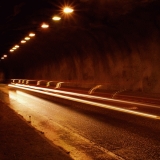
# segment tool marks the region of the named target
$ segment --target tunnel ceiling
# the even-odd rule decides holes
[[[74,25],[81,26],[89,25],[102,24],[107,26],[111,26],[115,27],[117,24],[125,27],[127,19],[129,21],[136,18],[135,17],[139,18],[139,15],[143,19],[153,20],[159,28],[158,19],[159,21],[160,4],[159,0],[137,0],[139,1],[131,0],[114,0],[116,1],[108,0],[73,0],[68,1],[60,0],[13,0],[7,0],[3,1],[0,1],[0,31],[1,39],[0,48],[1,48],[0,52],[1,56],[5,54],[10,54],[9,50],[31,31],[35,32],[40,29],[40,25],[44,22],[50,22],[53,15],[57,14],[61,14],[63,5],[69,5],[73,7],[75,11],[74,14]],[[139,21],[135,22],[133,23],[139,23]]]

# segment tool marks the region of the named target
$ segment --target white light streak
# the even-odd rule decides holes
[[[65,91],[53,89],[46,88],[42,87],[32,86],[27,85],[15,84],[23,87],[33,88],[31,89],[36,89],[40,90],[47,91],[55,93],[58,93],[70,95],[81,97],[93,99],[100,100],[109,101],[121,103],[131,104],[148,107],[157,108],[159,109],[160,107],[155,105],[153,105],[142,103],[128,101],[115,99],[102,97],[96,96],[85,94],[78,93]],[[62,83],[65,83],[63,82],[58,82],[55,88],[60,88]]]
[[[43,94],[52,96],[61,98],[70,100],[78,102],[87,104],[100,107],[103,108],[104,108],[117,111],[131,114],[145,117],[149,118],[156,119],[160,120],[160,117],[156,115],[144,113],[142,112],[134,111],[130,110],[117,107],[109,105],[107,105],[102,103],[94,102],[87,100],[85,100],[77,98],[67,96],[63,95],[56,94],[48,92],[44,92],[47,91],[49,91],[49,89],[45,88],[30,86],[26,87],[28,86],[16,84],[16,85],[9,84],[8,86],[17,88],[31,91]],[[46,91],[38,90],[38,89],[42,89]],[[74,95],[76,94],[74,93],[73,93]],[[38,88],[36,89],[34,88]]]

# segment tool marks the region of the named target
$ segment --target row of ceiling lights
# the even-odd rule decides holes
[[[28,37],[27,35],[23,40],[22,39],[20,43],[23,44],[25,43],[33,37],[35,36],[35,33],[29,33]],[[67,14],[74,12],[73,11],[73,9],[69,7],[64,7],[63,12]],[[13,52],[19,48],[21,46],[17,45],[15,45],[8,51]],[[57,21],[61,20],[61,17],[57,16],[54,16],[52,19],[52,20]],[[44,22],[41,26],[41,28],[45,28],[44,29],[49,27],[49,25],[45,23]],[[5,53],[1,58],[2,60],[6,58],[7,58],[7,56]]]
[[[30,40],[30,38],[35,36],[35,33],[30,33],[29,36],[26,37],[22,40],[21,41],[22,45],[24,43],[26,43],[26,41]],[[11,50],[10,48],[10,52],[13,52],[20,47],[19,45],[15,45]]]

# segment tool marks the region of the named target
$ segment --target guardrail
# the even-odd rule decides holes
[[[39,86],[44,87],[58,89],[68,90],[72,91],[71,90],[75,91],[76,89],[76,91],[85,92],[89,94],[93,94],[96,90],[98,90],[103,87],[107,85],[105,84],[106,85],[99,84],[87,83],[71,82],[64,82],[54,81],[40,80],[36,80],[20,79],[11,79],[10,82],[10,84],[19,84]]]

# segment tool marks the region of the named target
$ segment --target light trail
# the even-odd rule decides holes
[[[9,84],[8,86],[12,87],[26,90],[31,91],[38,93],[39,93],[52,96],[61,98],[74,101],[77,102],[78,102],[91,105],[96,106],[103,108],[104,108],[117,111],[131,114],[140,116],[154,119],[160,120],[160,117],[157,115],[149,114],[141,112],[134,111],[130,110],[117,107],[109,105],[104,104],[102,103],[94,102],[87,100],[85,100],[77,98],[61,95],[48,92],[47,92],[40,90],[31,88],[27,87],[29,88],[23,86],[22,84],[22,86],[18,85]],[[39,88],[41,88],[40,86]]]
[[[122,103],[130,104],[135,105],[143,106],[147,107],[156,108],[160,109],[160,106],[154,105],[143,103],[134,102],[123,100],[114,99],[110,98],[103,97],[90,95],[86,94],[77,93],[73,92],[64,91],[53,89],[46,88],[34,86],[31,86],[23,84],[24,85],[20,84],[16,84],[14,85],[23,87],[27,88],[30,88],[38,90],[49,91],[49,92],[58,93],[69,95],[73,95],[74,96],[87,98],[91,99],[102,100],[115,102]],[[62,83],[64,82],[59,82]]]

